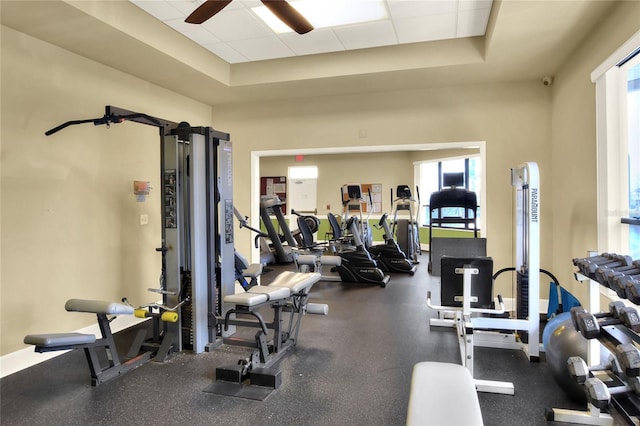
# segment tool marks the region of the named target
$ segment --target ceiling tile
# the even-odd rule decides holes
[[[228,43],[231,47],[252,61],[295,56],[293,51],[286,46],[277,36],[273,36],[255,39],[241,40],[232,41]]]
[[[334,28],[333,30],[346,49],[356,49],[390,45],[397,44],[397,38],[390,20],[383,20],[374,22],[358,24]]]
[[[320,29],[309,32],[302,37],[295,33],[288,33],[279,35],[279,38],[297,55],[302,55],[317,54],[344,50],[344,47],[332,29]]]
[[[388,5],[392,20],[399,19],[412,18],[433,15],[452,13],[457,12],[458,2],[455,0],[430,0],[426,1],[406,0],[388,0]]]
[[[465,10],[482,9],[491,8],[492,4],[492,0],[460,0],[459,7],[459,11]]]
[[[456,34],[457,14],[452,13],[429,16],[427,16],[405,19],[399,19],[394,22],[397,35],[400,43],[408,43],[448,39],[454,38]]]
[[[166,0],[166,3],[170,4],[174,8],[180,11],[183,17],[185,17],[192,13],[202,2],[195,2],[192,0]],[[143,0],[143,2],[145,1],[147,0]]]
[[[256,16],[249,10],[244,8],[227,11],[225,7],[224,13],[219,13],[201,25],[202,26],[222,41],[230,41],[250,39],[273,36],[273,32],[264,24],[262,24]]]
[[[208,44],[203,46],[210,51],[220,58],[227,62],[231,64],[238,63],[247,62],[250,60],[241,54],[226,43],[216,43],[212,44]]]
[[[468,10],[461,10],[458,16],[458,22],[456,36],[459,37],[467,37],[480,36],[485,34],[488,20],[491,8],[484,8],[486,9]]]
[[[156,0],[152,1],[148,0],[131,0],[135,5],[141,8],[156,18],[163,21],[171,19],[177,19],[183,16],[182,12],[174,7],[170,3],[163,0]]]
[[[168,20],[165,23],[192,40],[199,44],[203,44],[219,42],[220,40],[209,32],[203,26],[199,25],[195,25],[184,22],[183,17],[178,19]]]

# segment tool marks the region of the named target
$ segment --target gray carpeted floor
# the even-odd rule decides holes
[[[270,424],[293,425],[401,425],[405,423],[411,373],[414,364],[421,361],[460,362],[456,334],[448,330],[430,329],[428,319],[435,315],[425,305],[427,290],[437,291],[440,279],[431,277],[426,270],[427,258],[424,254],[415,276],[393,275],[387,287],[327,282],[317,283],[312,290],[312,301],[330,305],[329,316],[306,315],[304,319],[298,345],[280,364],[283,385],[262,402],[210,394],[202,391],[214,380],[216,366],[233,363],[246,354],[246,349],[224,346],[213,352],[200,354],[182,353],[165,363],[149,363],[125,375],[95,388],[89,386],[89,373],[83,351],[74,351],[4,378],[0,381],[1,425],[129,425],[134,424],[255,425]],[[545,362],[530,363],[520,351],[477,348],[476,353],[476,377],[514,382],[516,396],[479,394],[485,425],[542,425],[546,423],[545,408],[558,407],[581,409],[581,405],[570,401],[554,381]],[[265,282],[278,273],[276,269],[266,276]]]

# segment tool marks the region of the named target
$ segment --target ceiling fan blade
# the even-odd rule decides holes
[[[186,18],[185,22],[195,24],[200,24],[206,21],[219,12],[233,0],[207,0],[196,9]]]
[[[275,15],[288,26],[299,34],[304,34],[314,29],[314,28],[305,17],[300,14],[296,9],[284,0],[262,0],[262,3]]]

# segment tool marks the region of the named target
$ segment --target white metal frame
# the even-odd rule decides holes
[[[531,362],[539,359],[540,348],[539,339],[540,335],[539,324],[540,300],[539,294],[540,282],[540,228],[539,224],[540,214],[540,183],[537,163],[529,162],[521,165],[511,171],[511,183],[516,192],[515,209],[516,231],[515,235],[516,243],[516,270],[528,270],[529,295],[528,300],[528,319],[497,318],[479,317],[471,319],[474,329],[486,329],[511,331],[515,330],[526,331],[528,335],[528,343],[521,343],[514,334],[476,331],[477,337],[474,341],[475,346],[523,350]],[[453,321],[449,319],[432,318],[429,324],[433,326],[453,326]]]
[[[592,404],[588,404],[586,411],[557,408],[552,408],[553,418],[554,421],[577,424],[592,425],[600,425],[607,426],[616,424],[611,415],[603,412]],[[577,281],[584,283],[588,286],[588,297],[586,309],[590,312],[600,312],[600,298],[599,283],[580,273],[576,272],[574,276]],[[600,364],[600,342],[596,339],[588,339],[587,365],[592,366]]]
[[[504,312],[504,305],[500,297],[499,301],[500,309],[492,309],[472,308],[471,303],[475,298],[471,296],[471,276],[479,273],[478,269],[468,266],[461,268],[456,268],[455,273],[463,275],[463,293],[462,308],[444,306],[432,305],[429,296],[426,304],[431,308],[438,311],[451,311],[455,312],[455,318],[452,320],[455,324],[458,337],[460,354],[462,363],[469,371],[474,379],[474,383],[477,391],[481,392],[514,395],[514,384],[507,382],[475,379],[474,374],[474,333],[473,320],[470,313],[485,313],[500,314]]]

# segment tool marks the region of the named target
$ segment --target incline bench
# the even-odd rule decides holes
[[[121,362],[107,316],[128,315],[134,314],[138,317],[149,316],[148,312],[142,309],[136,310],[132,306],[121,303],[95,300],[69,299],[65,305],[65,309],[70,312],[79,312],[92,313],[97,315],[98,324],[102,335],[98,340],[94,334],[73,333],[33,334],[25,336],[24,343],[35,345],[35,351],[40,353],[76,349],[83,349],[90,369],[92,386],[96,386],[139,366],[160,353],[166,354],[171,349],[165,345],[153,345],[151,350],[142,351],[147,332],[144,328],[139,330],[127,354],[127,361]],[[164,313],[161,320],[174,322],[178,319],[176,313]],[[107,365],[102,364],[101,359],[107,359]],[[164,338],[164,342],[171,342],[171,339]]]

